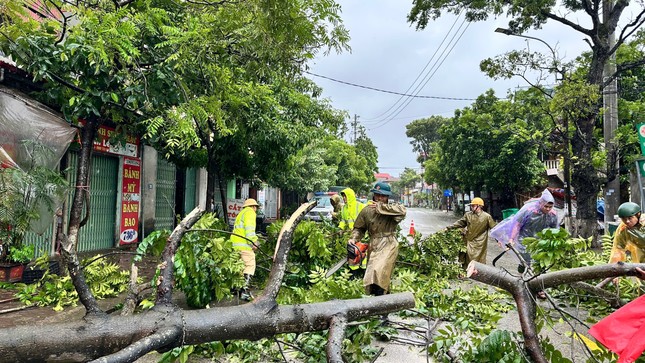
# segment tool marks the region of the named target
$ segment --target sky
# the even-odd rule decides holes
[[[420,32],[407,22],[407,15],[412,6],[411,1],[391,0],[336,0],[341,6],[344,25],[349,31],[351,52],[321,54],[311,62],[309,72],[323,77],[307,75],[323,89],[323,97],[330,99],[334,108],[348,111],[352,120],[356,114],[360,124],[366,127],[368,135],[377,147],[379,171],[397,176],[407,167],[421,170],[404,127],[414,120],[435,115],[451,117],[455,110],[470,106],[476,97],[492,88],[499,97],[505,97],[508,91],[528,87],[527,83],[519,78],[508,80],[492,80],[480,71],[479,64],[483,59],[494,57],[514,49],[524,49],[528,46],[531,50],[551,54],[546,45],[537,41],[493,32],[498,27],[507,28],[507,21],[502,18],[474,23],[462,23],[463,19],[447,13]],[[548,24],[542,29],[529,31],[526,35],[540,38],[552,47],[562,59],[571,59],[589,49],[580,34],[560,24]],[[370,87],[386,91],[424,96],[413,98],[363,88]],[[350,86],[348,82],[362,87]]]

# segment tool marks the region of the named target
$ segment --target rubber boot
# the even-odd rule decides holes
[[[248,274],[244,274],[245,283],[242,289],[241,290],[240,299],[247,301],[251,301],[254,298],[249,288],[250,282],[252,275]]]

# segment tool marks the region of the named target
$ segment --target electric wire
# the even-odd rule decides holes
[[[418,94],[428,83],[436,73],[448,57],[464,34],[470,25],[470,21],[466,26],[460,34],[456,41],[452,42],[452,46],[445,55],[439,64],[435,68],[433,72],[430,76],[425,79],[425,81],[416,92]],[[399,108],[398,112],[395,113],[389,116],[388,119],[384,120],[380,123],[372,127],[371,130],[373,130],[384,126],[390,122],[397,116],[411,103],[414,98],[408,98],[407,102],[404,106]]]
[[[458,101],[473,101],[477,98],[468,98],[446,97],[440,96],[418,95],[408,94],[367,86],[349,82],[318,74],[308,71],[304,71],[304,73],[317,77],[329,80],[335,82],[351,86],[375,91],[385,93],[399,95],[416,98],[427,99],[453,100]]]
[[[461,23],[456,31],[452,35],[447,45],[443,47],[442,51],[437,59],[435,59],[434,63],[430,69],[419,83],[415,87],[412,92],[414,95],[418,95],[443,63],[450,53],[458,41],[465,30],[463,30],[456,42],[455,39],[463,27],[466,20],[465,18]],[[414,98],[408,97],[393,110],[379,120],[372,123],[378,124],[395,117],[411,103]],[[450,48],[450,51],[446,51]]]
[[[417,75],[414,81],[410,85],[404,93],[408,94],[412,88],[420,78],[422,74],[424,74],[426,70],[440,50],[455,26],[461,16],[461,12],[459,12],[456,17],[448,31],[445,35],[440,44],[436,49],[428,61],[423,68]],[[401,101],[405,96],[401,95],[397,101],[393,104],[386,110],[380,114],[372,118],[368,119],[364,119],[364,121],[369,121],[373,120],[378,119],[385,115]]]

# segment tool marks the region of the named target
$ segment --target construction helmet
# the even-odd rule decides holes
[[[470,204],[473,205],[484,206],[484,202],[482,198],[476,197],[474,197]]]
[[[631,202],[627,202],[620,205],[617,212],[620,218],[629,217],[639,214],[641,211],[641,207],[637,203]]]
[[[391,188],[389,184],[382,182],[377,182],[371,190],[374,194],[377,194],[389,196],[392,195]]]
[[[243,208],[251,206],[254,206],[259,207],[259,205],[255,199],[251,198],[250,198],[246,200],[243,205]]]

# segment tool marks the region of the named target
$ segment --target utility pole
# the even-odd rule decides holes
[[[355,114],[353,122],[352,121],[353,133],[354,137],[353,138],[353,144],[356,144],[357,137],[358,121],[359,116]]]
[[[618,122],[617,105],[617,81],[615,78],[603,88],[604,117],[603,122],[604,126],[603,129],[604,135],[605,149],[607,153],[607,166],[608,172],[615,171],[615,177],[607,182],[605,190],[604,222],[607,229],[607,222],[614,222],[614,216],[617,212],[620,200],[620,184],[618,172],[619,167],[617,149],[613,141]],[[603,80],[607,80],[616,73],[616,57],[614,52],[607,61],[604,67]],[[608,22],[610,12],[613,8],[613,0],[603,0],[603,20],[605,24]],[[615,35],[613,31],[608,37],[609,49],[612,49],[615,45]]]

